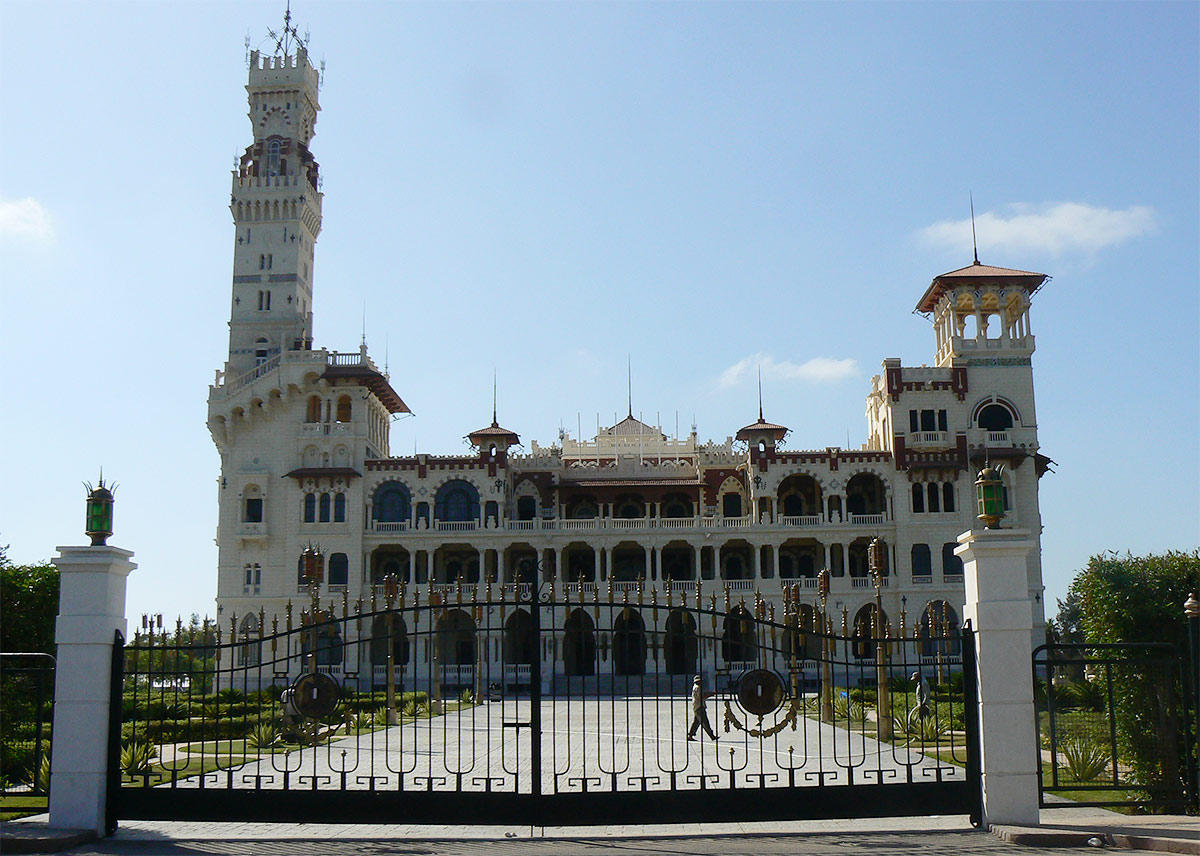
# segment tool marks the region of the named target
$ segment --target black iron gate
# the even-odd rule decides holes
[[[1135,807],[1178,812],[1198,809],[1197,793],[1194,671],[1188,668],[1188,658],[1174,646],[1162,643],[1124,643],[1116,644],[1063,644],[1039,646],[1033,656],[1039,744],[1037,748],[1041,807],[1050,808],[1070,806]]]
[[[115,813],[122,818],[464,823],[555,825],[978,813],[978,766],[971,630],[930,634],[930,625],[891,627],[881,614],[853,624],[798,586],[784,586],[781,599],[770,603],[750,590],[701,594],[694,582],[647,589],[641,583],[542,585],[455,584],[408,589],[390,580],[365,603],[309,601],[305,610],[232,617],[223,628],[208,624],[171,629],[147,620],[124,650],[125,672],[113,691],[123,716]],[[699,730],[692,741],[694,676],[701,677],[702,708],[718,740]]]

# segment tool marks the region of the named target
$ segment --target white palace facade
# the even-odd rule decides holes
[[[787,428],[759,417],[720,443],[672,437],[630,415],[588,439],[564,436],[548,447],[532,441],[523,453],[518,435],[496,422],[468,434],[473,454],[393,456],[389,447],[389,422],[409,409],[366,350],[328,351],[312,341],[314,248],[323,221],[318,166],[309,149],[318,109],[318,75],[302,46],[291,56],[251,55],[247,89],[253,138],[232,177],[231,207],[235,228],[228,360],[208,392],[208,427],[220,454],[218,614],[241,635],[255,633],[261,619],[310,602],[299,558],[308,545],[319,545],[321,603],[368,602],[389,573],[410,587],[448,595],[465,587],[553,583],[559,592],[658,590],[751,602],[758,595],[780,607],[785,585],[798,587],[802,600],[816,601],[818,572],[830,571],[829,607],[854,625],[869,620],[876,590],[867,566],[867,544],[876,537],[888,546],[881,605],[893,627],[903,610],[910,628],[941,614],[956,622],[964,599],[961,563],[952,552],[958,535],[975,525],[974,477],[985,461],[1003,462],[1008,508],[1005,524],[1041,534],[1037,485],[1050,460],[1039,453],[1031,360],[1035,345],[1029,318],[1030,300],[1046,275],[976,264],[934,277],[915,308],[933,322],[936,350],[931,366],[912,367],[885,358],[866,395],[866,441],[858,449],[785,447]],[[670,667],[649,656],[644,663],[601,660],[596,669],[636,674]],[[1042,625],[1040,548],[1028,558],[1028,585]],[[546,652],[543,675],[567,670],[563,652]],[[474,648],[463,645],[463,661],[445,666],[472,669]]]

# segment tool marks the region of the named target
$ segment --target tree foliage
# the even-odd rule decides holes
[[[1181,723],[1182,692],[1180,660],[1188,655],[1187,625],[1183,606],[1190,592],[1200,592],[1200,552],[1172,552],[1142,557],[1109,553],[1092,557],[1073,582],[1066,602],[1077,601],[1083,636],[1087,644],[1138,643],[1164,643],[1173,646],[1175,661],[1163,660],[1157,666],[1134,660],[1136,653],[1114,654],[1131,658],[1129,666],[1112,666],[1116,703],[1115,712],[1119,741],[1129,760],[1136,778],[1150,793],[1171,797],[1183,793],[1186,755],[1193,749]]]
[[[0,547],[0,650],[7,652],[16,651],[54,653],[54,631],[59,599],[59,570],[47,561],[30,565],[15,565],[7,557],[7,547]]]

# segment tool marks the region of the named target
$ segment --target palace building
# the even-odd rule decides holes
[[[740,604],[763,600],[781,607],[785,588],[815,609],[819,571],[830,571],[829,610],[852,629],[872,623],[877,583],[868,570],[868,543],[877,538],[886,545],[880,597],[887,623],[930,635],[957,623],[964,597],[961,561],[953,554],[959,534],[975,525],[975,476],[985,462],[1002,463],[1008,525],[1041,534],[1037,486],[1050,461],[1039,453],[1032,369],[1031,299],[1048,276],[976,263],[934,277],[915,305],[933,323],[933,365],[913,367],[885,358],[866,395],[866,440],[857,448],[806,448],[779,423],[730,415],[723,442],[672,436],[629,415],[588,439],[561,434],[552,445],[527,444],[497,420],[468,434],[472,455],[393,455],[389,447],[389,421],[409,407],[363,346],[353,351],[328,350],[313,343],[314,248],[321,229],[323,196],[311,144],[319,108],[319,76],[300,44],[292,55],[251,55],[247,88],[253,138],[233,174],[230,207],[235,229],[228,359],[208,393],[208,427],[220,454],[218,611],[243,637],[261,631],[260,622],[310,598],[302,553],[312,544],[321,547],[315,570],[321,604],[370,602],[389,574],[411,589],[449,598],[472,588],[550,586],[571,597],[623,598],[622,627],[580,625],[566,629],[576,643],[541,652],[543,674],[690,674],[697,666],[684,645],[648,628],[648,592]],[[499,649],[472,644],[472,615],[459,610],[446,630],[464,643],[448,647],[444,667],[465,680],[480,657],[501,657]],[[379,648],[344,639],[324,650],[322,669],[378,675]],[[1042,626],[1040,549],[1028,556],[1028,582]],[[732,643],[713,656],[733,670],[743,649]],[[401,659],[428,657],[415,648]]]

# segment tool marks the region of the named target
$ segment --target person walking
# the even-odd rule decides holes
[[[692,690],[692,699],[693,717],[687,736],[688,741],[693,741],[696,733],[702,726],[709,737],[715,741],[719,739],[708,720],[705,701],[716,693],[704,693],[701,675],[695,675]]]

